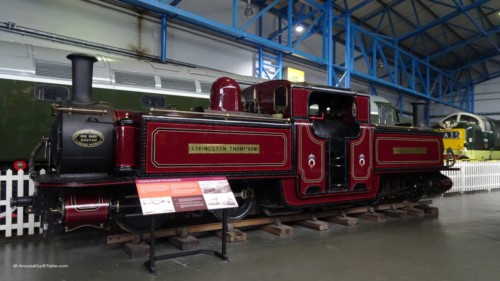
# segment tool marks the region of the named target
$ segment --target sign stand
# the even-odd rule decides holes
[[[155,215],[151,215],[150,218],[151,226],[149,234],[150,251],[149,260],[145,262],[144,266],[149,270],[151,274],[156,275],[156,261],[166,260],[200,254],[204,254],[213,255],[218,257],[225,261],[229,261],[226,252],[226,239],[228,227],[226,209],[223,209],[222,212],[222,245],[221,252],[212,250],[204,250],[202,249],[190,251],[175,253],[165,255],[155,256],[155,246],[156,242],[155,231]]]
[[[199,254],[208,254],[216,256],[226,261],[228,260],[226,253],[226,243],[228,226],[227,221],[227,208],[234,208],[239,206],[226,178],[227,177],[198,177],[196,178],[158,178],[136,179],[136,186],[140,201],[143,215],[150,215],[150,229],[149,233],[150,251],[149,259],[144,265],[152,274],[156,275],[156,261],[165,260]],[[196,250],[156,256],[155,252],[156,248],[156,242],[155,231],[156,227],[155,214],[182,212],[187,212],[201,210],[214,210],[217,209],[222,209],[222,248],[221,252],[212,250]]]

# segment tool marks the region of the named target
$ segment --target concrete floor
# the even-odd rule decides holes
[[[439,218],[388,219],[385,223],[378,224],[362,220],[357,226],[347,227],[331,224],[329,230],[318,232],[295,225],[293,237],[279,238],[259,230],[248,231],[248,242],[228,245],[229,263],[208,255],[198,255],[158,262],[158,276],[153,276],[142,265],[145,259],[130,260],[119,245],[105,245],[105,233],[94,231],[67,234],[43,239],[36,237],[20,239],[0,239],[0,280],[8,281],[27,280],[181,280],[240,280],[428,280],[468,280],[475,281],[500,280],[500,192],[495,192],[453,196],[435,200],[433,206],[439,207]],[[220,240],[215,237],[201,238],[202,248],[220,250]],[[158,254],[176,251],[172,246],[159,239]]]

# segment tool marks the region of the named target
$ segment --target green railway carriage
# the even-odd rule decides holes
[[[34,93],[34,82],[0,79],[0,161],[3,168],[11,168],[12,162],[16,160],[27,160],[33,147],[34,147],[42,135],[48,135],[48,130],[53,122],[52,118],[47,118],[50,114],[50,103],[44,102],[35,102]]]
[[[2,169],[11,168],[15,161],[27,161],[33,148],[40,140],[40,136],[49,136],[53,120],[51,116],[53,102],[60,101],[68,98],[71,91],[71,86],[16,80],[0,79],[0,107],[1,111],[0,118],[0,164]],[[197,106],[208,107],[208,99],[204,98],[142,93],[135,91],[131,91],[96,88],[93,92],[93,99],[112,105],[115,109],[124,109],[136,111],[145,111],[151,108],[175,108],[181,110],[188,110]]]

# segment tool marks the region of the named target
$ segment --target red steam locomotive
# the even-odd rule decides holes
[[[47,173],[40,176],[34,169],[35,163],[30,161],[30,173],[38,186],[35,196],[14,199],[13,204],[27,206],[42,216],[44,231],[48,233],[88,226],[101,227],[113,219],[122,227],[132,231],[147,227],[147,221],[142,218],[135,183],[137,179],[225,176],[239,203],[239,207],[228,210],[229,219],[239,219],[258,212],[264,208],[276,211],[302,208],[331,207],[420,199],[424,195],[428,196],[439,195],[451,188],[451,180],[439,172],[450,168],[444,164],[442,140],[440,134],[421,127],[377,126],[370,124],[370,97],[347,90],[304,84],[296,84],[282,80],[264,82],[242,90],[236,82],[229,78],[221,78],[212,85],[210,109],[199,108],[188,112],[152,108],[148,113],[111,109],[106,105],[91,102],[90,98],[94,57],[77,54],[67,56],[73,63],[73,101],[53,106],[57,116],[51,137],[42,140],[32,153],[33,159],[43,147],[47,152]]]

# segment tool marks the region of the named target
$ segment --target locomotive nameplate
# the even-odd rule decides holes
[[[104,142],[104,135],[100,132],[96,130],[81,130],[76,132],[72,135],[72,139],[75,144],[81,147],[88,148],[92,147],[96,147],[100,145]]]
[[[427,149],[424,147],[394,147],[393,149],[393,153],[396,154],[427,154]]]
[[[188,145],[188,153],[191,154],[260,154],[260,145],[256,144],[241,145],[233,144],[192,144],[192,143]]]

